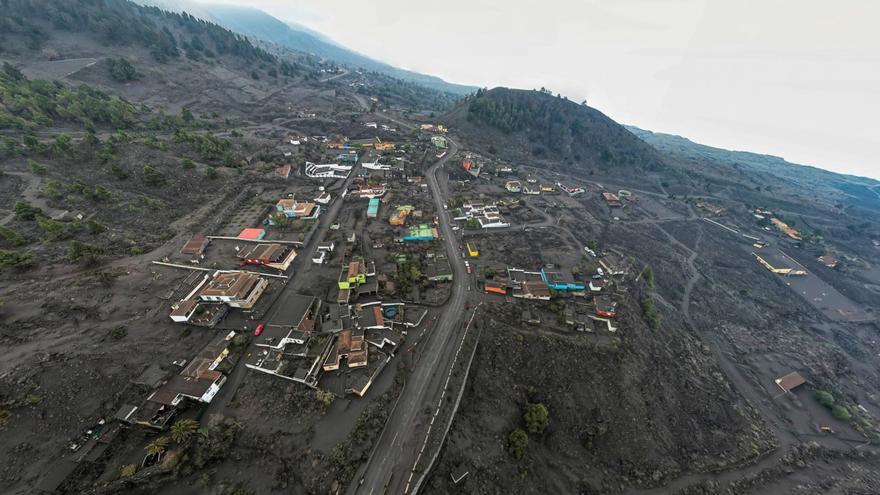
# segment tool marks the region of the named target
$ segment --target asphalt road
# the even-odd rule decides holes
[[[369,460],[347,492],[357,494],[408,493],[416,477],[424,474],[413,475],[413,467],[423,445],[433,407],[439,399],[444,382],[464,330],[464,314],[468,277],[460,257],[456,239],[449,223],[449,216],[444,213],[444,198],[441,192],[436,174],[442,165],[458,154],[458,145],[450,139],[450,148],[446,156],[430,168],[426,176],[440,220],[440,229],[454,275],[450,297],[426,341],[419,344],[420,352],[413,372],[406,377],[406,383]]]

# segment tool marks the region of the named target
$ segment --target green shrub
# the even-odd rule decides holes
[[[27,159],[28,166],[29,166],[33,173],[40,175],[44,175],[46,173],[47,169],[45,165],[39,163],[31,159]]]
[[[155,168],[149,165],[144,165],[143,170],[144,177],[143,179],[145,184],[152,186],[160,186],[166,184],[166,178],[162,172]]]
[[[659,327],[660,322],[660,318],[655,305],[654,300],[650,298],[646,298],[642,301],[642,305],[643,315],[645,320],[652,329],[657,330]]]
[[[99,247],[81,242],[77,240],[73,240],[70,245],[68,252],[68,257],[71,262],[82,262],[87,265],[92,265],[96,263],[104,253],[103,249]]]
[[[832,394],[826,391],[822,390],[817,390],[814,394],[814,398],[823,406],[830,409],[834,404],[835,400]]]
[[[8,250],[0,250],[0,271],[10,270],[8,269],[23,270],[32,267],[34,263],[31,253],[24,253]]]
[[[526,432],[521,429],[515,429],[509,434],[508,441],[508,452],[517,460],[521,459],[524,455],[528,445],[528,436]]]
[[[534,434],[541,434],[547,428],[549,421],[549,412],[546,406],[540,403],[527,403],[524,411],[523,418],[527,427],[528,432]]]
[[[16,246],[20,246],[26,244],[27,242],[26,238],[21,234],[7,227],[0,225],[0,238],[4,239],[11,244]]]
[[[841,421],[848,422],[851,420],[852,416],[851,412],[843,405],[836,404],[831,407],[831,412],[833,416],[837,419]]]
[[[26,221],[30,221],[34,220],[38,214],[42,214],[42,210],[29,204],[25,202],[17,202],[14,207],[15,217],[20,220]]]

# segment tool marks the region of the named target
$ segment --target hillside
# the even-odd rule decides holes
[[[478,88],[465,85],[450,83],[437,77],[398,68],[366,56],[339,45],[324,37],[300,25],[286,23],[256,8],[222,4],[197,4],[176,0],[148,0],[143,3],[156,4],[163,8],[185,10],[193,15],[215,22],[233,31],[316,56],[337,64],[379,73],[439,91],[462,95],[473,93]]]
[[[565,163],[582,171],[599,172],[660,171],[664,166],[658,153],[618,124],[597,110],[545,92],[500,88],[480,91],[444,117],[448,125],[462,128],[474,142],[493,149],[502,157],[521,158],[524,154],[534,160]]]

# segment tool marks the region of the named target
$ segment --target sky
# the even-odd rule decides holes
[[[344,46],[396,66],[442,77],[448,81],[487,87],[547,88],[578,102],[585,100],[620,123],[683,136],[706,145],[782,156],[792,162],[880,179],[880,32],[880,2],[873,0],[841,0],[834,2],[807,0],[748,0],[733,2],[716,0],[544,0],[540,2],[469,0],[418,1],[406,0],[218,0],[222,2],[257,7],[283,20],[296,22],[320,32]]]

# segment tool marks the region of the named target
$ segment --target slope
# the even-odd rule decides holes
[[[555,97],[546,92],[501,88],[496,88],[486,91],[479,91],[443,118],[450,127],[462,129],[464,135],[471,137],[471,142],[484,147],[502,157],[517,159],[525,156],[549,166],[555,166],[561,162],[578,171],[628,173],[663,170],[665,167],[658,153],[618,124],[594,108],[577,104],[559,96]]]
[[[338,45],[302,27],[285,23],[274,17],[258,9],[231,5],[210,4],[200,6],[210,15],[212,20],[234,31],[275,43],[296,50],[312,54],[342,65],[378,72],[407,81],[412,82],[437,90],[462,95],[472,93],[476,87],[450,83],[437,77],[397,68],[385,63],[370,58]]]

